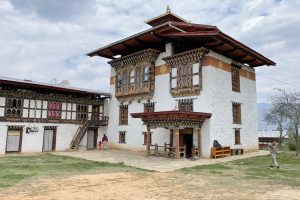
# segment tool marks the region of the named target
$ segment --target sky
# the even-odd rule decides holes
[[[51,83],[53,79],[70,81],[71,86],[105,91],[109,91],[110,67],[107,63],[108,59],[97,57],[90,58],[85,54],[93,50],[136,33],[151,28],[143,21],[164,13],[168,4],[174,13],[193,23],[215,25],[223,32],[252,48],[278,64],[271,67],[265,66],[256,68],[257,92],[258,102],[267,102],[270,95],[275,92],[274,88],[283,88],[289,90],[300,90],[300,0],[167,0],[31,0],[0,0],[0,76],[16,78]]]

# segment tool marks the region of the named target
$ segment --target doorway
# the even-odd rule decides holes
[[[186,128],[179,131],[179,139],[180,147],[186,146],[186,158],[188,158],[192,157],[193,140],[193,129],[191,128]]]
[[[21,152],[22,140],[22,133],[23,127],[8,127],[7,137],[6,144],[6,153],[16,153]]]
[[[97,128],[93,129],[89,129],[87,132],[87,148],[88,150],[93,149],[95,149],[97,146],[97,142],[98,132]]]
[[[44,128],[43,143],[43,147],[42,151],[45,152],[50,152],[55,151],[56,145],[56,127],[46,127]]]

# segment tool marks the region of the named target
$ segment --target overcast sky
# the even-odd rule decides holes
[[[150,0],[144,1],[136,0],[22,0],[0,0],[0,76],[34,80],[49,83],[55,78],[59,80],[69,80],[72,86],[108,91],[109,87],[110,67],[107,63],[107,59],[97,57],[89,58],[85,54],[100,47],[149,28],[143,21],[165,12],[166,6],[170,5],[171,11],[194,23],[214,25],[229,35],[259,52],[277,63],[276,67],[264,67],[256,68],[257,80],[258,102],[265,102],[273,91],[274,88],[300,89],[300,0],[171,0]]]

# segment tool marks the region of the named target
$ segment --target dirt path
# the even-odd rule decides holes
[[[233,181],[229,178],[209,175],[202,175],[186,174],[178,172],[174,172],[162,173],[158,172],[154,173],[142,173],[119,172],[115,173],[78,175],[66,177],[42,178],[30,180],[20,183],[15,186],[0,191],[0,199],[7,200],[16,200],[20,199],[25,200],[29,199],[36,200],[65,200],[74,199],[78,200],[113,199],[131,200],[156,199],[241,199],[257,200],[266,199],[272,199],[276,200],[285,199],[293,200],[300,199],[300,189],[286,186],[269,185],[254,181]]]
[[[181,168],[212,164],[221,163],[242,159],[248,158],[270,154],[268,151],[262,151],[247,153],[243,155],[226,157],[217,159],[201,159],[193,161],[186,159],[173,159],[160,157],[156,157],[152,156],[146,157],[145,156],[144,152],[139,152],[119,150],[111,150],[103,151],[93,150],[91,151],[82,151],[60,152],[53,152],[54,155],[60,155],[96,161],[114,163],[119,163],[121,162],[128,166],[131,166],[144,169],[157,171],[162,172],[170,172]]]

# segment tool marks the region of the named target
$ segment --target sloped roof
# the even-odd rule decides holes
[[[215,26],[190,23],[183,20],[175,20],[169,19],[170,21],[158,24],[151,28],[128,37],[91,52],[86,55],[91,56],[99,56],[114,59],[116,55],[125,56],[144,49],[149,48],[157,49],[163,51],[165,42],[169,42],[180,43],[184,46],[190,46],[196,48],[201,46],[219,53],[243,64],[245,63],[253,67],[265,65],[276,65],[276,63],[242,43],[224,33]],[[171,13],[167,13],[157,18],[154,18],[146,23],[164,18]]]
[[[108,97],[110,97],[110,94],[107,92],[100,91],[96,90],[86,89],[74,87],[67,86],[63,86],[52,84],[50,84],[39,82],[29,80],[15,79],[16,78],[2,77],[0,75],[0,84],[4,83],[7,84],[15,85],[20,86],[28,86],[32,88],[43,89],[50,89],[56,91],[68,92],[84,94],[93,94],[102,95]]]

